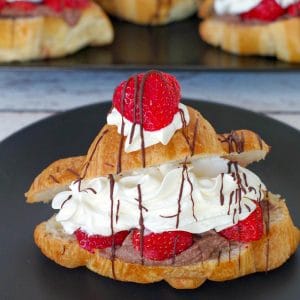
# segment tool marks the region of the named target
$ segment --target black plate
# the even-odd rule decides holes
[[[207,282],[199,289],[192,291],[176,291],[163,282],[149,285],[141,285],[130,283],[122,283],[98,276],[84,268],[71,270],[61,267],[44,257],[33,243],[32,234],[35,225],[51,216],[53,212],[49,205],[42,204],[26,205],[23,194],[39,171],[56,159],[85,153],[89,145],[105,121],[105,116],[110,106],[110,102],[105,104],[88,106],[51,117],[27,128],[9,138],[0,144],[0,203],[1,223],[0,234],[1,238],[0,255],[0,299],[139,299],[190,299],[257,299],[299,299],[300,289],[300,251],[282,267],[267,274],[256,274],[228,282],[219,283]],[[266,117],[247,111],[227,106],[205,102],[187,101],[185,102],[200,110],[216,127],[219,132],[226,132],[232,129],[248,128],[260,133],[273,147],[272,151],[267,160],[251,167],[258,173],[272,192],[284,194],[288,200],[288,204],[297,226],[300,220],[299,181],[300,159],[300,133],[294,129]]]
[[[278,60],[274,58],[256,57],[242,57],[226,53],[205,43],[199,38],[198,31],[199,19],[194,17],[190,19],[165,26],[155,27],[151,27],[139,26],[114,19],[113,22],[115,30],[115,40],[113,44],[105,47],[91,48],[84,49],[73,55],[58,59],[23,63],[3,64],[2,67],[31,68],[97,68],[146,68],[185,69],[218,70],[267,70],[271,71],[282,70],[299,70],[300,64],[289,64]]]

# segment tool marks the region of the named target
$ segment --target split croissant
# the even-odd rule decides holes
[[[54,16],[42,16],[31,18],[24,17],[10,18],[0,18],[0,62],[22,61],[47,58],[58,57],[73,53],[82,48],[89,45],[99,46],[106,45],[111,43],[114,35],[111,23],[104,11],[98,5],[91,3],[87,8],[83,9],[78,23],[73,26],[68,25],[63,18]]]
[[[114,278],[113,273],[118,280],[142,283],[149,283],[164,280],[175,288],[182,289],[197,288],[207,280],[222,281],[236,278],[251,273],[273,269],[281,265],[295,252],[300,240],[300,232],[293,224],[284,200],[270,193],[266,193],[264,201],[273,208],[267,212],[264,207],[264,214],[268,216],[270,222],[262,239],[258,241],[249,243],[232,243],[227,248],[221,249],[218,258],[207,259],[203,261],[186,265],[172,266],[155,265],[151,266],[126,262],[118,258],[114,262],[114,272],[111,260],[101,250],[91,253],[81,248],[73,235],[67,235],[60,224],[56,222],[55,217],[37,226],[34,233],[35,242],[45,255],[59,264],[69,268],[84,266],[101,275]],[[146,167],[154,166],[173,161],[183,161],[187,158],[194,158],[214,156],[224,157],[237,162],[243,166],[265,158],[271,148],[255,133],[248,130],[237,130],[230,133],[217,135],[210,123],[198,112],[189,107],[190,121],[188,125],[177,131],[167,145],[157,144],[145,149],[145,161]],[[66,190],[70,183],[79,178],[93,178],[110,174],[116,174],[119,167],[123,173],[142,168],[142,154],[140,150],[130,153],[124,152],[124,144],[115,126],[105,125],[91,145],[86,156],[75,157],[58,160],[45,169],[34,181],[26,195],[28,202],[50,201],[59,191]]]
[[[273,22],[257,24],[251,24],[243,22],[230,22],[213,15],[213,0],[205,0],[201,6],[199,12],[200,16],[204,18],[199,27],[199,32],[202,39],[209,44],[222,49],[231,53],[242,55],[251,55],[274,56],[282,60],[289,62],[300,62],[300,17],[294,17],[282,19]]]

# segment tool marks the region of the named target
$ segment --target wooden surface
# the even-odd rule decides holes
[[[49,71],[20,71],[6,70],[0,72],[0,140],[1,140],[23,127],[38,120],[56,113],[88,104],[106,101],[111,99],[114,87],[121,81],[126,78],[135,71],[74,71],[70,70],[62,71],[53,70]],[[174,72],[182,86],[183,97],[206,100],[240,107],[262,113],[286,123],[300,130],[300,73],[295,72],[261,73],[217,72],[206,73],[186,71]]]

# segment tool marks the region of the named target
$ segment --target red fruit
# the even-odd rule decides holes
[[[124,117],[134,123],[134,109],[135,99],[137,104],[136,106],[135,117],[136,123],[141,124],[140,117],[140,108],[139,97],[142,88],[141,85],[142,80],[144,79],[144,88],[142,100],[143,108],[142,107],[143,127],[145,130],[152,131],[160,129],[166,126],[172,122],[174,115],[179,111],[178,107],[181,96],[180,93],[180,87],[178,82],[175,77],[169,74],[157,71],[148,71],[150,72],[139,74],[137,76],[137,84],[135,88],[135,81],[134,76],[130,77],[127,81],[123,81],[115,90],[113,98],[113,106],[121,113],[122,111],[121,106],[123,91],[126,84],[126,87],[124,103]]]
[[[29,2],[25,1],[18,1],[16,2],[6,3],[6,6],[12,8],[17,9],[21,11],[25,11],[26,12],[31,11],[35,9],[37,5],[34,3]]]
[[[4,0],[0,0],[0,11],[3,7],[4,9],[5,4],[6,6],[6,1]]]
[[[300,16],[300,2],[293,4],[288,7],[287,9],[287,13],[291,16],[296,17],[296,16]]]
[[[218,233],[220,234],[229,240],[243,242],[248,242],[255,241],[261,239],[261,238],[263,234],[263,217],[262,210],[259,204],[257,203],[257,207],[255,211],[254,211],[244,220],[240,221],[235,225],[229,228],[223,230]]]
[[[80,246],[81,247],[89,251],[90,252],[94,252],[94,249],[102,249],[107,248],[112,246],[113,242],[113,237],[114,239],[114,246],[121,245],[129,233],[129,231],[121,231],[117,233],[113,236],[91,235],[90,236],[85,232],[79,229],[75,231],[75,235]]]
[[[44,4],[48,6],[53,9],[53,10],[57,12],[61,12],[63,10],[64,6],[64,0],[44,0]]]
[[[245,13],[241,14],[241,18],[246,21],[251,20],[256,20],[265,21],[267,22],[276,20],[276,19],[285,14],[285,9],[284,9],[274,0],[263,0],[255,7],[249,11]]]
[[[151,233],[144,236],[143,245],[143,256],[149,259],[159,261],[167,259],[173,257],[175,249],[175,255],[179,254],[191,246],[193,243],[192,233],[181,231],[167,231],[160,233]],[[140,240],[141,238],[139,229],[133,231],[132,241],[133,245],[136,250],[140,251]]]

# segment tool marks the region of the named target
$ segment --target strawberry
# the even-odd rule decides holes
[[[285,9],[284,9],[274,0],[262,0],[258,5],[249,11],[245,13],[241,14],[241,18],[245,21],[256,20],[265,21],[267,22],[276,20],[276,19],[285,14]]]
[[[136,100],[136,106],[135,117],[136,123],[140,124],[140,104],[139,97],[142,88],[141,83],[143,79],[145,80],[142,101],[142,105],[143,127],[145,130],[152,131],[158,130],[166,126],[172,122],[174,115],[179,111],[178,107],[181,96],[180,93],[180,87],[178,82],[175,77],[169,74],[157,71],[148,71],[150,72],[138,74],[136,78],[137,82],[136,87],[134,77],[130,77],[127,81],[123,81],[115,90],[113,98],[113,106],[122,114],[122,96],[125,85],[128,85],[126,87],[124,103],[124,117],[134,123],[134,105]]]
[[[15,2],[7,3],[6,4],[7,7],[17,9],[21,11],[25,11],[26,12],[31,11],[35,9],[37,5],[34,3],[29,2],[25,1],[19,1]]]
[[[167,259],[172,257],[182,252],[191,246],[193,243],[192,233],[181,231],[167,231],[160,233],[151,233],[144,236],[143,243],[143,255],[147,258],[153,260],[159,261]],[[136,250],[140,251],[141,240],[140,231],[135,229],[133,232],[132,241],[133,245]]]
[[[288,16],[289,14],[290,16],[295,17],[300,16],[300,2],[297,2],[297,3],[290,5],[287,9]]]
[[[0,0],[0,11],[3,7],[4,9],[5,4],[6,6],[6,1],[4,0]]]
[[[85,232],[79,229],[75,231],[75,235],[80,246],[81,247],[93,253],[95,248],[96,249],[102,249],[110,247],[113,245],[113,238],[114,240],[114,246],[121,245],[129,233],[129,231],[121,231],[117,233],[113,236],[91,235],[90,236]]]
[[[259,204],[256,202],[257,207],[247,218],[239,222],[235,225],[229,228],[223,230],[218,233],[223,236],[229,240],[243,242],[248,242],[255,241],[261,239],[263,232],[263,217],[262,210]]]
[[[44,0],[44,4],[48,6],[52,9],[57,12],[61,12],[63,10],[64,6],[64,0]]]

